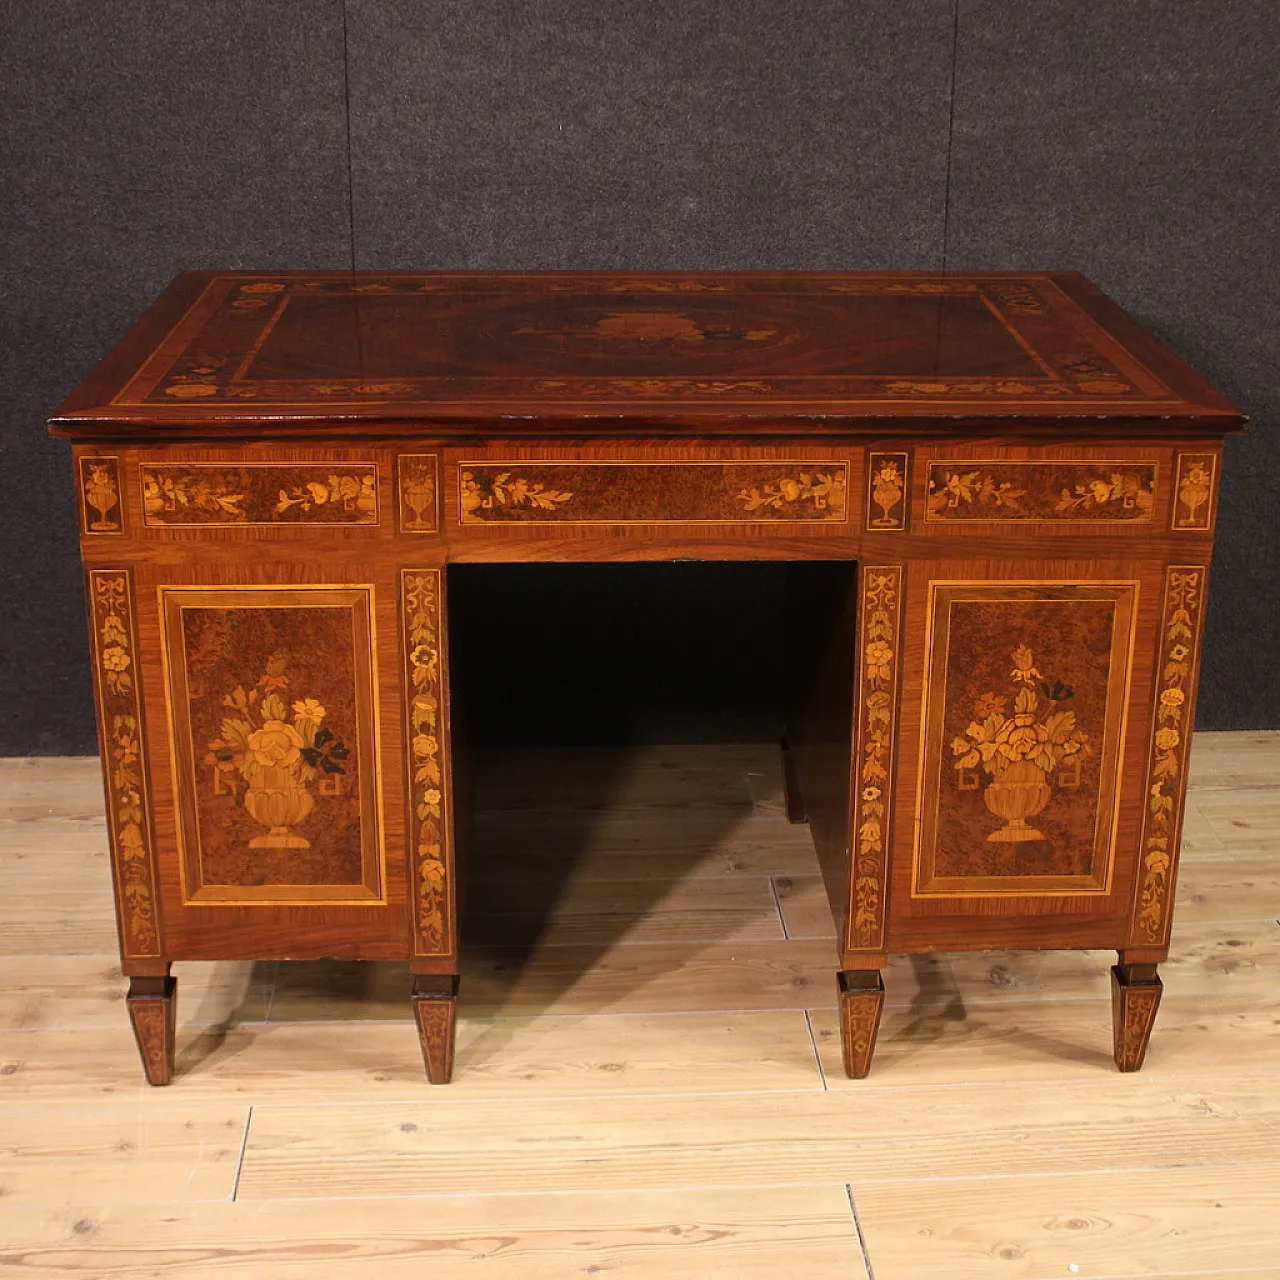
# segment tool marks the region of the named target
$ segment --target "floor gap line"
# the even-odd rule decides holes
[[[816,1062],[824,1091],[829,1091],[830,1087],[827,1081],[815,1032],[809,1010],[805,1009],[804,1014],[814,1052]]]
[[[876,1280],[865,1236],[855,1202],[851,1183],[846,1183],[845,1187],[852,1221],[861,1251],[867,1278],[867,1280]]]
[[[788,929],[783,911],[775,877],[770,875],[768,881],[771,894],[783,940],[792,940]]]
[[[254,1105],[250,1104],[247,1112],[244,1131],[232,1188],[228,1199],[233,1203],[237,1200],[241,1178],[243,1170],[248,1138],[253,1119]]]

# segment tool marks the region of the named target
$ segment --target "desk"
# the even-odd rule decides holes
[[[1113,948],[1115,1055],[1121,1071],[1140,1067],[1161,993],[1157,964],[1166,958],[1224,433],[1244,424],[1239,411],[1077,273],[723,273],[595,274],[189,272],[180,276],[51,420],[51,431],[72,438],[126,998],[149,1081],[168,1083],[174,1058],[174,960],[338,957],[407,961],[429,1079],[450,1079],[458,976],[457,888],[466,840],[466,715],[450,679],[447,566],[487,562],[774,559],[788,562],[789,680],[784,764],[790,817],[810,824],[836,921],[845,1067],[856,1077],[870,1069],[888,954],[1004,948]]]

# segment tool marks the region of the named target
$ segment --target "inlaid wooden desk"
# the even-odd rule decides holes
[[[450,1079],[458,976],[457,879],[466,833],[464,709],[451,696],[447,566],[484,561],[788,560],[791,692],[784,755],[790,816],[810,823],[838,928],[845,1062],[853,1076],[868,1072],[879,1020],[886,953],[1021,948],[1114,948],[1115,1059],[1123,1071],[1140,1066],[1158,1002],[1169,931],[1223,435],[1242,426],[1242,414],[1078,274],[577,274],[190,272],[179,277],[50,422],[72,438],[127,1001],[149,1081],[168,1083],[174,1056],[174,959],[336,957],[407,961],[430,1080]]]

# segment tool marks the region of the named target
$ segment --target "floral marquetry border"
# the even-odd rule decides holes
[[[862,569],[863,580],[859,621],[859,650],[860,658],[857,742],[854,769],[851,833],[854,849],[850,882],[850,907],[845,950],[878,950],[883,947],[886,894],[886,870],[893,777],[893,740],[900,670],[899,641],[903,569],[899,566],[868,566]]]
[[[378,467],[374,461],[277,464],[246,462],[164,464],[146,463],[138,465],[144,525],[155,527],[198,527],[206,525],[280,525],[287,524],[374,525],[378,523]]]
[[[533,525],[687,524],[842,523],[847,519],[848,460],[768,460],[610,461],[566,459],[532,459],[514,462],[462,461],[458,464],[458,523],[465,525],[524,522]]]
[[[925,520],[932,523],[1036,521],[1099,523],[1151,521],[1155,504],[1158,464],[1155,460],[1117,460],[1059,459],[1029,462],[994,460],[945,459],[929,461],[926,479]]]
[[[90,570],[88,578],[92,650],[98,706],[99,733],[106,790],[108,823],[124,956],[129,957],[160,956],[160,940],[136,661],[137,652],[131,576],[128,570]]]
[[[417,956],[450,955],[452,948],[452,914],[449,908],[449,876],[445,846],[445,795],[441,661],[441,571],[433,570],[403,570],[401,576],[407,709],[409,789],[409,828],[414,872],[414,951]]]
[[[1164,945],[1171,910],[1173,870],[1178,848],[1192,726],[1195,683],[1207,574],[1206,566],[1171,566],[1167,569],[1162,617],[1153,735],[1146,791],[1146,808],[1141,849],[1140,885],[1136,901],[1132,933],[1133,944]]]
[[[832,519],[844,519],[845,483],[843,468],[824,471],[799,471],[767,480],[762,484],[741,488],[733,498],[747,514],[764,516],[774,511],[792,515],[799,509],[816,513],[829,512]]]

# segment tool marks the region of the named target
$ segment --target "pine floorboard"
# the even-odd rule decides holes
[[[1121,1077],[1110,1061],[1109,952],[996,953],[893,958],[873,1076],[850,1082],[840,1072],[831,921],[806,829],[785,823],[775,752],[765,745],[516,752],[491,760],[482,779],[454,1085],[425,1085],[402,965],[335,962],[179,964],[179,1071],[168,1090],[143,1085],[123,1004],[96,759],[0,760],[0,1277],[318,1280],[594,1276],[723,1280],[943,1280],[1280,1276],[1280,733],[1199,734],[1194,745],[1176,923],[1163,1003],[1143,1072]]]

